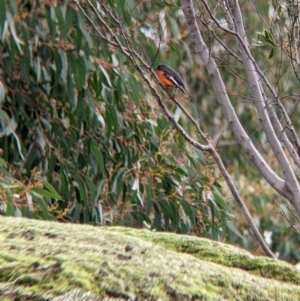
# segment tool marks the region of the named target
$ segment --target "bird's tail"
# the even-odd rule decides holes
[[[185,88],[181,87],[179,87],[181,91],[189,97],[190,101],[193,101],[193,97],[187,92]]]

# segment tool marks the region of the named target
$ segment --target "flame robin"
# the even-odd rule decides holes
[[[178,88],[179,89],[191,99],[192,97],[188,94],[181,77],[176,71],[166,65],[162,64],[163,65],[158,65],[156,69],[155,70],[157,71],[158,77],[161,82],[165,87],[169,87],[177,89]]]

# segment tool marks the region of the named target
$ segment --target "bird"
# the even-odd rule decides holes
[[[155,69],[157,72],[158,77],[160,81],[165,87],[169,87],[177,89],[178,88],[179,89],[191,99],[193,98],[188,94],[188,93],[184,85],[181,77],[178,73],[178,72],[173,69],[165,64],[160,64],[162,65],[158,65]],[[176,89],[174,94],[175,96],[176,91]]]

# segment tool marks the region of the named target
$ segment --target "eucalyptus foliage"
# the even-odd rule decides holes
[[[123,56],[112,49],[95,35],[93,30],[84,24],[82,14],[70,2],[24,1],[0,1],[0,66],[1,74],[0,97],[1,104],[0,113],[1,126],[0,146],[3,154],[0,162],[1,212],[5,215],[107,225],[146,226],[157,230],[174,231],[183,233],[194,232],[217,239],[239,234],[229,219],[228,206],[223,196],[214,164],[200,152],[189,147],[159,111],[143,83],[132,70]],[[176,108],[170,104],[170,109],[176,112]],[[181,123],[187,123],[179,118]]]

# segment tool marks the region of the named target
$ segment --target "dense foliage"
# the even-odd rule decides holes
[[[138,227],[145,225],[155,229],[187,233],[193,231],[216,239],[227,236],[235,229],[228,219],[228,212],[213,164],[209,164],[203,154],[188,147],[182,138],[170,125],[167,120],[158,110],[155,104],[124,58],[106,45],[83,23],[83,18],[74,5],[67,3],[54,4],[48,1],[10,1],[5,4],[1,1],[1,42],[0,46],[1,64],[1,135],[0,144],[2,151],[1,168],[2,214],[107,225],[114,224]]]

